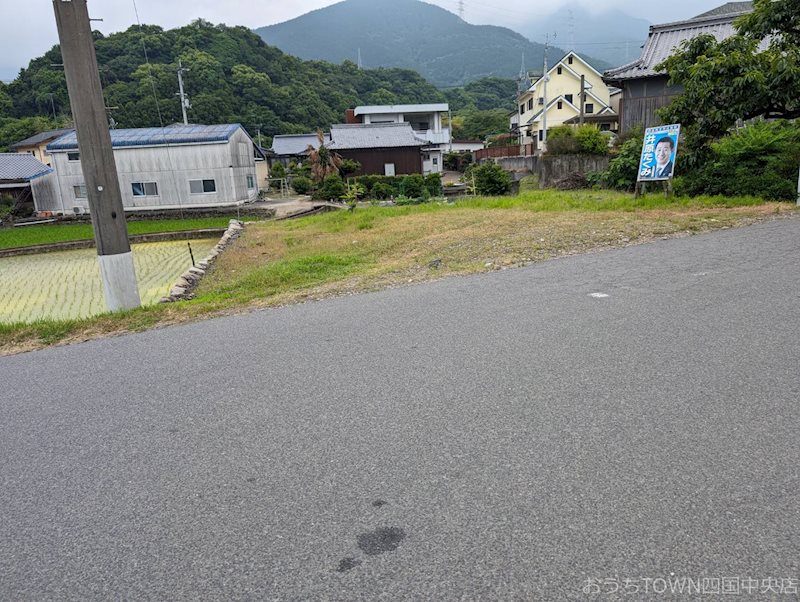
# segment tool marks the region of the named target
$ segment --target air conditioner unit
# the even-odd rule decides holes
[[[83,207],[79,206],[74,206],[73,209],[73,213],[76,215],[82,215],[84,212],[85,211]]]

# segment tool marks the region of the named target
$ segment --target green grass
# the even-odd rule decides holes
[[[0,249],[14,248],[94,239],[92,224],[50,224],[0,229]],[[162,220],[145,220],[128,222],[129,235],[136,235],[218,228],[226,228],[230,220],[229,216],[203,218]]]
[[[528,190],[515,197],[468,198],[452,203],[436,203],[395,207],[359,207],[352,211],[329,212],[288,221],[268,221],[248,227],[243,237],[225,253],[195,291],[198,297],[189,301],[146,307],[116,314],[105,314],[82,320],[42,320],[25,324],[0,324],[0,354],[32,349],[64,341],[75,341],[115,333],[130,332],[257,307],[285,304],[443,277],[522,265],[564,255],[608,248],[674,234],[679,235],[741,225],[779,213],[795,212],[794,203],[766,203],[754,197],[734,198],[717,197],[671,198],[653,193],[637,199],[633,195],[608,191],[578,191]],[[130,225],[159,226],[149,232],[212,226],[206,219],[164,222],[135,222]],[[427,265],[436,257],[444,262],[434,270]]]

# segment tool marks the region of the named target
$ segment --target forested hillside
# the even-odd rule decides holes
[[[301,133],[343,122],[345,109],[363,104],[421,103],[454,101],[453,111],[513,106],[514,82],[496,79],[473,83],[466,89],[440,91],[414,71],[406,69],[360,69],[351,62],[335,65],[320,61],[303,61],[266,44],[260,37],[244,27],[229,27],[198,20],[184,27],[166,31],[156,26],[135,27],[106,37],[96,33],[96,50],[109,113],[118,127],[138,127],[172,123],[181,120],[176,71],[179,58],[189,71],[184,78],[192,106],[188,114],[191,122],[204,123],[240,122],[254,134],[258,126],[267,138],[279,133]],[[34,61],[8,86],[0,85],[0,148],[36,132],[68,122],[70,111],[58,45]],[[143,41],[150,64],[145,61]]]

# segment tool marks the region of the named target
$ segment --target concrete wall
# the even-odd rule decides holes
[[[150,209],[224,205],[257,199],[258,187],[252,142],[243,130],[239,130],[225,143],[213,143],[144,147],[130,147],[113,149],[115,158],[124,207],[128,209]],[[67,152],[53,152],[51,156],[57,175],[58,185],[67,213],[72,213],[75,206],[88,211],[88,199],[75,197],[74,187],[85,184],[80,161],[69,161]],[[132,182],[156,182],[158,190],[158,196],[133,196]],[[191,193],[189,180],[215,179],[216,192],[211,193]],[[248,190],[247,175],[252,175],[255,187]],[[60,206],[41,210],[62,211]]]
[[[608,168],[610,158],[606,156],[572,155],[543,156],[536,156],[500,158],[492,160],[505,170],[512,172],[529,172],[538,177],[542,189],[551,186],[553,182],[574,173],[585,174],[596,171],[602,171]]]

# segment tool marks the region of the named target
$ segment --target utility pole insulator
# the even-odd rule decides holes
[[[112,311],[139,307],[140,301],[117,172],[88,13],[86,0],[53,0],[53,4],[63,60],[65,76],[75,125],[82,169],[85,183],[107,307]]]

